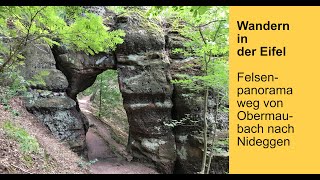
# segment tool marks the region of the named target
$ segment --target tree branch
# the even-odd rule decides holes
[[[209,22],[205,24],[203,24],[196,26],[189,23],[185,21],[182,21],[185,23],[194,28],[199,28],[204,27],[213,23],[217,22],[226,21],[225,19],[220,19],[222,20],[214,20]]]
[[[26,45],[30,34],[30,29],[31,31],[32,24],[35,18],[38,14],[39,13],[47,7],[48,6],[45,6],[43,7],[36,12],[31,18],[29,28],[28,26],[27,34],[25,40],[25,44],[23,45]]]
[[[10,51],[9,56],[5,61],[0,67],[0,72],[3,72],[4,68],[8,65],[14,61],[15,56],[22,52],[20,52],[23,45],[25,46],[28,42],[31,42],[27,39],[29,39],[31,27],[32,27],[32,24],[35,19],[35,18],[42,10],[46,8],[46,6],[45,6],[40,9],[31,17],[30,24],[27,30],[27,33],[24,39],[26,40],[21,40],[19,44],[17,45],[15,49],[12,50],[12,46],[10,46]]]
[[[17,15],[12,12],[10,12],[13,16],[19,20],[21,20],[21,18],[17,16]],[[27,30],[28,29],[27,26],[26,26],[22,23],[21,23],[23,27]],[[9,11],[11,10],[7,7],[5,8]]]
[[[221,24],[221,21],[227,21],[223,19],[224,20],[215,20],[208,22],[208,23],[196,26],[197,27],[204,27],[211,24],[215,22],[220,22]]]
[[[200,33],[202,39],[204,43],[204,44],[208,44],[207,43],[204,37],[200,26],[198,29]]]
[[[221,24],[221,20],[219,24],[219,25],[214,37],[213,42],[215,42],[216,41],[217,35],[220,29],[222,22]]]

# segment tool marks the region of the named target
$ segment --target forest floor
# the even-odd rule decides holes
[[[90,100],[83,98],[80,102],[82,110],[88,118],[90,122],[90,127],[86,139],[88,150],[88,157],[89,161],[73,152],[68,148],[67,144],[63,143],[56,139],[44,125],[32,114],[25,109],[23,101],[19,98],[12,98],[7,106],[0,105],[0,174],[158,174],[154,169],[141,162],[134,162],[123,144],[117,142],[113,137],[111,131],[111,127],[94,116],[92,112]],[[22,148],[31,148],[35,143],[38,148],[35,152],[26,152]],[[30,145],[29,142],[35,142]]]
[[[88,151],[88,159],[80,157],[75,153],[70,150],[66,144],[61,142],[54,137],[45,125],[44,125],[32,114],[25,109],[23,101],[18,98],[14,98],[5,106],[0,104],[0,174],[82,174],[157,174],[156,170],[146,163],[133,160],[132,156],[127,152],[126,147],[115,139],[113,133],[118,131],[122,131],[120,126],[116,131],[113,128],[115,124],[109,125],[110,121],[97,118],[93,113],[97,111],[92,107],[89,97],[85,97],[79,100],[82,111],[88,118],[90,127],[87,133],[86,140]],[[39,149],[35,152],[25,152],[21,149],[28,147],[34,138]],[[10,130],[14,130],[15,134],[13,136]],[[28,142],[28,144],[23,143],[23,141]]]
[[[66,144],[60,142],[55,138],[53,136],[45,126],[37,120],[35,116],[25,110],[22,99],[14,98],[10,100],[9,104],[5,106],[0,104],[0,174],[58,174],[86,174],[91,172],[85,167],[80,165],[87,164],[79,156],[68,148]],[[37,151],[29,152],[23,151],[23,149],[35,147],[39,147]],[[29,143],[33,141],[33,145]]]
[[[79,102],[80,108],[82,112],[86,115],[89,121],[90,127],[88,133],[87,131],[86,140],[88,151],[88,158],[89,162],[92,162],[89,168],[90,172],[94,174],[157,174],[157,172],[152,168],[140,162],[136,162],[132,161],[132,157],[126,150],[125,146],[121,143],[117,142],[112,132],[121,132],[119,136],[123,134],[119,127],[115,130],[116,125],[110,123],[111,121],[100,119],[94,115],[96,110],[92,107],[90,100],[90,96],[85,96],[78,100]]]

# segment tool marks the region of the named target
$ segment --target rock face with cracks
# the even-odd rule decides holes
[[[127,113],[129,124],[129,140],[128,145],[132,151],[134,157],[154,162],[159,171],[166,173],[172,173],[176,156],[175,149],[175,142],[173,133],[171,128],[164,125],[172,120],[171,113],[172,103],[171,99],[172,93],[172,86],[170,82],[171,78],[169,70],[170,64],[165,52],[165,39],[163,34],[151,29],[147,24],[142,23],[143,19],[137,15],[122,17],[118,21],[117,26],[126,32],[125,42],[117,48],[117,67],[119,74],[119,82],[120,90],[122,94],[124,107]]]
[[[24,68],[22,68],[22,74],[25,78],[27,80],[31,82],[26,97],[26,106],[27,110],[35,114],[40,121],[46,125],[56,138],[66,142],[70,145],[71,149],[79,153],[85,149],[85,134],[88,128],[88,123],[86,117],[76,109],[76,102],[65,94],[68,85],[68,81],[64,74],[60,71],[56,69],[56,62],[49,46],[47,45],[37,45],[29,45],[26,49],[24,55],[26,59]]]

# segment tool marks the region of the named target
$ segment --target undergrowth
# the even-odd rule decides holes
[[[39,153],[39,144],[36,139],[29,134],[26,130],[18,126],[7,120],[3,125],[3,128],[8,137],[13,139],[19,143],[19,145],[21,152],[25,154],[32,153]]]

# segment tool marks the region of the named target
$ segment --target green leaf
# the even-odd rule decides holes
[[[58,42],[46,37],[43,37],[43,38],[50,46],[51,47],[54,45],[60,46],[60,42],[59,44]]]

